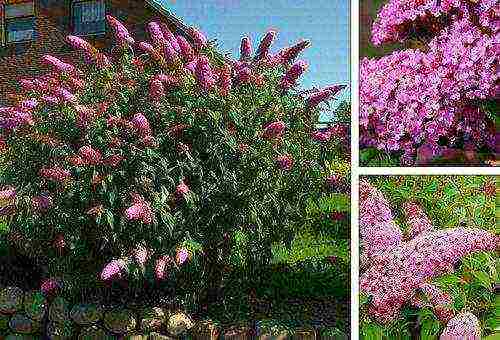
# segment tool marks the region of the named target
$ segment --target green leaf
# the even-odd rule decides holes
[[[113,214],[110,210],[106,210],[106,217],[108,225],[112,228],[114,227],[114,218]]]

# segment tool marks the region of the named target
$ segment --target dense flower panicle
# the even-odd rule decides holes
[[[96,149],[92,148],[92,146],[87,145],[80,148],[78,154],[79,152],[80,157],[84,160],[85,164],[92,165],[97,165],[101,163],[102,159],[102,155],[100,151]]]
[[[184,36],[179,35],[175,37],[177,38],[176,39],[180,49],[180,52],[185,62],[190,62],[194,60],[195,58],[195,53],[191,45]]]
[[[241,39],[240,50],[240,61],[247,61],[251,59],[252,51],[252,44],[250,39],[251,38],[246,36]]]
[[[221,91],[222,96],[227,96],[231,90],[232,84],[232,80],[231,76],[232,72],[231,66],[228,64],[224,64],[220,72],[219,83]]]
[[[384,323],[392,320],[397,317],[400,309],[426,281],[436,276],[449,272],[462,258],[475,252],[488,251],[496,251],[500,248],[499,237],[484,230],[473,228],[453,228],[429,232],[419,235],[411,240],[383,253],[375,259],[374,264],[363,273],[360,278],[360,288],[363,293],[372,296],[372,301],[369,307],[369,313],[380,322]]]
[[[238,83],[242,84],[247,83],[251,80],[252,72],[250,68],[249,67],[245,67],[243,68],[242,68],[237,71],[236,80]]]
[[[118,259],[120,260],[113,260],[104,266],[103,270],[101,272],[100,277],[102,281],[110,281],[122,278],[126,272],[126,264],[124,260]]]
[[[146,137],[146,136],[151,134],[151,131],[149,122],[146,117],[142,114],[138,113],[133,116],[133,117],[131,121],[138,132],[140,136]]]
[[[75,109],[77,113],[77,127],[81,128],[82,129],[86,129],[92,121],[94,117],[96,117],[97,113],[96,110],[88,106],[84,105],[75,105]]]
[[[182,199],[189,193],[190,189],[185,183],[186,182],[182,181],[177,185],[174,195],[175,194],[176,199],[180,200]]]
[[[137,246],[132,249],[132,256],[136,263],[140,265],[140,266],[144,266],[148,260],[149,258],[150,253],[147,248],[143,245],[142,244],[138,244]]]
[[[413,238],[419,234],[430,231],[434,229],[430,220],[419,205],[414,202],[406,202],[403,206],[403,210],[405,214],[406,219],[410,227],[408,234],[408,238]]]
[[[58,72],[63,73],[70,74],[75,72],[75,68],[73,65],[66,63],[55,57],[50,55],[43,55],[41,59],[43,64],[50,66],[55,70]]]
[[[89,43],[81,38],[74,36],[70,35],[66,37],[66,41],[75,49],[80,51],[84,53],[84,55],[93,60],[95,59],[98,53],[98,50]]]
[[[172,259],[168,256],[161,256],[156,260],[155,265],[155,270],[154,268],[155,273],[155,276],[156,280],[160,281],[165,279],[166,278],[168,273],[167,272],[168,265],[172,262]]]
[[[193,40],[194,41],[194,45],[197,50],[200,50],[207,45],[207,39],[203,33],[196,28],[194,27],[189,27],[188,32]]]
[[[53,200],[51,196],[44,194],[42,195],[36,196],[31,199],[31,204],[34,210],[42,212],[47,210],[51,208],[53,205]]]
[[[104,159],[103,163],[106,165],[113,167],[118,167],[120,164],[124,159],[124,156],[114,154]]]
[[[172,44],[168,41],[165,41],[165,44],[163,48],[164,56],[166,61],[169,66],[174,66],[180,64],[180,57],[177,51],[173,48]]]
[[[430,304],[436,317],[443,322],[447,322],[454,316],[454,312],[452,306],[453,300],[449,294],[442,291],[434,285],[427,283],[425,283],[419,288],[426,297]]]
[[[13,200],[16,196],[16,190],[12,187],[8,187],[1,190],[0,191],[0,204],[4,204],[2,203],[6,201],[8,202]]]
[[[176,253],[175,260],[178,266],[180,266],[186,262],[190,257],[190,253],[189,250],[183,247],[183,248],[178,249]]]
[[[199,85],[203,90],[208,91],[215,85],[216,81],[215,76],[210,66],[208,58],[203,56],[203,57],[198,58],[195,71],[195,75]]]
[[[361,181],[359,187],[359,196],[360,200],[359,209],[359,219],[360,239],[363,249],[363,253],[369,258],[375,256],[384,251],[390,250],[396,247],[401,243],[402,237],[401,231],[394,222],[392,213],[387,200],[383,197],[382,193],[366,181]]]
[[[54,90],[54,95],[58,97],[63,103],[69,103],[76,104],[78,101],[77,97],[72,93],[68,90],[62,87],[59,87]]]
[[[261,60],[267,58],[269,54],[269,50],[276,37],[277,33],[277,31],[273,30],[269,30],[262,39],[257,49],[255,57],[256,60]]]
[[[289,171],[292,169],[294,162],[293,158],[291,155],[287,154],[286,155],[278,156],[275,160],[277,164],[280,169],[285,171]]]
[[[149,96],[151,100],[151,101],[156,103],[160,101],[165,95],[165,90],[163,84],[159,79],[155,78],[154,78],[150,81],[149,92]]]
[[[180,45],[178,43],[177,39],[174,34],[173,34],[165,23],[160,23],[160,26],[162,30],[164,38],[166,39],[177,53],[181,53]]]
[[[281,62],[286,64],[289,63],[293,62],[298,56],[298,55],[311,45],[311,42],[308,40],[301,40],[294,45],[286,48],[284,49],[278,53],[281,59]]]
[[[128,220],[133,221],[140,221],[146,224],[151,224],[153,217],[153,212],[151,207],[149,203],[139,196],[134,196],[133,203],[130,207],[125,210],[125,216]]]
[[[429,51],[411,50],[399,51],[378,59],[362,59],[360,66],[360,131],[362,138],[362,147],[374,146],[387,152],[402,152],[404,161],[410,164],[420,146],[425,146],[421,151],[420,162],[424,163],[442,154],[445,148],[437,142],[443,137],[448,140],[448,147],[455,147],[463,141],[475,144],[478,149],[484,146],[494,150],[494,125],[476,105],[474,101],[498,97],[498,82],[499,76],[495,66],[498,61],[498,52],[496,48],[495,37],[486,35],[469,21],[464,19],[455,22],[429,43]]]
[[[154,45],[158,47],[162,47],[165,45],[166,41],[160,26],[157,22],[150,22],[147,26],[148,31],[152,41]]]
[[[300,60],[295,63],[292,66],[287,72],[282,79],[281,84],[280,84],[282,88],[287,89],[295,85],[296,82],[301,75],[307,70],[308,66],[307,62],[303,61],[304,60]]]
[[[276,121],[269,124],[264,128],[263,137],[263,138],[268,139],[277,138],[281,137],[284,133],[286,128],[286,124],[282,121]]]
[[[330,140],[331,136],[331,132],[327,130],[328,131],[314,131],[311,135],[312,139],[319,142],[326,142]]]
[[[160,53],[154,49],[154,47],[150,44],[146,42],[140,42],[137,46],[139,47],[138,48],[146,53],[154,60],[158,62],[162,60],[164,60],[163,59]]]
[[[69,171],[57,166],[53,167],[40,169],[39,173],[42,177],[58,182],[62,182],[70,178],[71,178],[71,174]]]
[[[118,20],[110,15],[106,15],[106,18],[108,23],[111,27],[113,30],[115,39],[116,39],[118,44],[121,45],[134,45],[135,41],[130,34],[126,27]]]
[[[480,323],[477,317],[473,314],[469,312],[462,312],[449,321],[445,329],[441,335],[439,340],[453,340],[457,339],[466,340],[481,340],[481,334]]]
[[[45,297],[51,297],[55,295],[62,287],[60,280],[53,278],[47,278],[42,281],[40,288],[40,290]]]

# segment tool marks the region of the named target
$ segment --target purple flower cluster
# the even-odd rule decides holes
[[[371,260],[368,268],[360,275],[360,288],[363,293],[372,297],[368,310],[369,314],[379,322],[384,323],[396,319],[401,308],[406,302],[412,301],[419,289],[429,296],[431,303],[441,308],[451,303],[450,297],[425,284],[436,276],[452,271],[454,267],[462,258],[475,252],[488,251],[498,251],[500,244],[500,237],[484,230],[473,228],[454,228],[423,232],[406,242],[401,242],[401,234],[389,228],[397,228],[393,221],[387,203],[377,190],[364,181],[360,186],[360,231],[362,244],[365,249],[363,253],[376,254]],[[388,240],[376,237],[384,234],[378,230],[379,227],[382,231],[389,229]],[[443,317],[450,314],[443,312]]]
[[[453,340],[457,339],[466,340],[481,340],[481,334],[480,325],[479,321],[475,315],[469,312],[464,312],[459,314],[449,321],[446,328],[440,337],[440,340]]]
[[[415,237],[420,234],[433,230],[432,224],[430,220],[417,203],[413,202],[407,202],[403,205],[403,209],[405,216],[410,228],[408,231],[407,237],[410,239]]]
[[[417,156],[421,163],[425,163],[435,157],[443,154],[447,147],[452,148],[457,147],[457,143],[467,142],[479,148],[484,146],[495,150],[495,126],[475,105],[476,101],[498,97],[500,91],[498,65],[497,37],[487,35],[467,20],[463,19],[455,22],[429,43],[429,51],[411,50],[398,51],[378,59],[362,59],[360,67],[360,130],[362,147],[374,147],[387,152],[402,152],[401,163],[411,165]]]

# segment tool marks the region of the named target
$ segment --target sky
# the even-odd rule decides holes
[[[239,49],[241,37],[246,34],[251,37],[255,50],[261,38],[269,28],[278,29],[278,36],[272,48],[272,53],[283,47],[288,46],[303,38],[311,40],[312,45],[299,58],[309,62],[309,69],[301,78],[302,88],[320,87],[332,84],[341,83],[348,84],[350,80],[349,75],[349,5],[350,1],[346,0],[212,0],[154,0],[162,3],[167,9],[183,21],[187,25],[199,27],[207,36],[210,40],[217,39],[218,44],[222,51],[231,53],[234,57],[239,57]]]

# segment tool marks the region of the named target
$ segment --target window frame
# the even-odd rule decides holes
[[[107,6],[106,5],[106,1],[102,0],[72,0],[70,6],[70,29],[72,33],[73,34],[77,36],[83,37],[88,36],[102,36],[106,35],[107,31],[107,27],[106,18],[105,20]],[[104,27],[103,31],[97,32],[85,33],[81,33],[75,32],[75,17],[74,13],[76,8],[75,5],[87,3],[91,3],[92,2],[102,2],[104,5],[104,18],[103,16]]]
[[[22,44],[28,43],[37,40],[38,36],[36,27],[36,23],[38,10],[37,1],[32,0],[30,1],[20,2],[23,3],[33,3],[33,13],[29,15],[23,15],[14,17],[6,18],[6,12],[7,6],[19,4],[20,3],[4,3],[2,8],[0,24],[2,25],[3,37],[3,43],[2,47],[12,46]],[[29,19],[27,18],[33,19],[33,33],[31,38],[21,40],[11,41],[9,39],[9,31],[7,30],[8,24],[17,20],[22,19]]]

